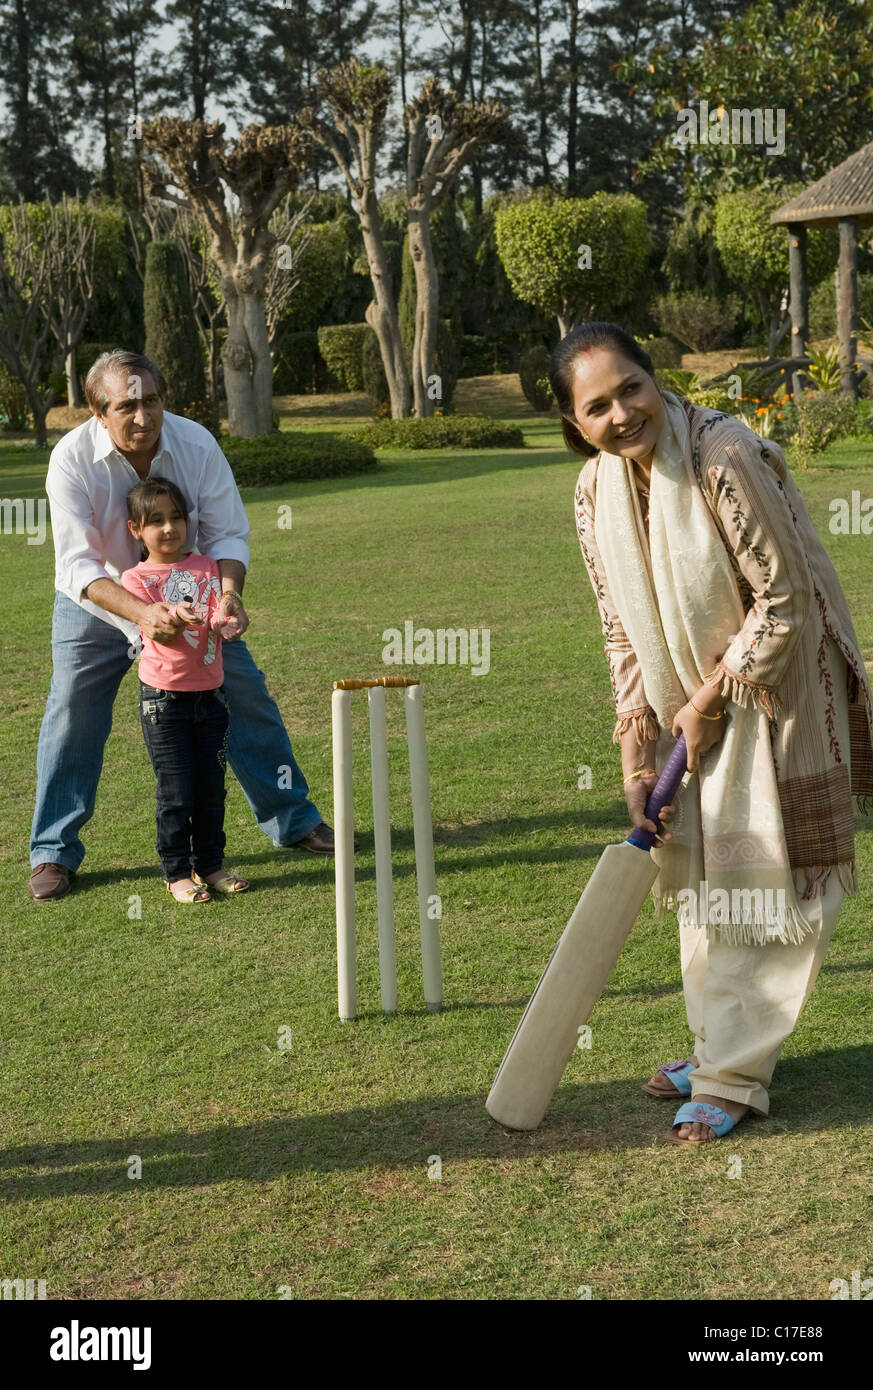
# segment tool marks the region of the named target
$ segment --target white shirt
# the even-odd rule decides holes
[[[141,480],[128,460],[117,451],[106,428],[92,415],[88,421],[68,432],[52,450],[45,484],[50,506],[56,561],[56,589],[102,620],[121,629],[132,641],[139,635],[137,625],[82,598],[82,591],[94,580],[108,578],[117,582],[123,572],[141,561],[140,543],[128,532],[126,495]],[[195,421],[164,411],[158,451],[151,464],[149,477],[160,476],[176,483],[188,502],[188,545],[215,560],[231,558],[249,567],[248,520],[228,461],[210,432]]]

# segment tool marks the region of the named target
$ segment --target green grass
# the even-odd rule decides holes
[[[176,907],[163,890],[153,848],[154,783],[137,722],[133,674],[122,684],[80,886],[64,902],[34,906],[24,890],[36,742],[50,675],[51,547],[0,537],[3,620],[3,788],[0,1133],[0,1277],[46,1277],[49,1298],[275,1298],[284,1284],[296,1298],[571,1299],[587,1284],[596,1299],[828,1299],[830,1279],[869,1272],[871,822],[856,821],[861,895],[846,902],[821,978],[775,1073],[771,1117],[744,1122],[729,1139],[694,1152],[661,1144],[673,1111],[641,1094],[641,1080],[688,1048],[674,917],[656,925],[648,902],[592,1019],[593,1048],[575,1054],[545,1122],[535,1134],[506,1134],[484,1112],[483,1101],[520,1012],[603,846],[627,834],[609,683],[594,600],[574,534],[571,497],[578,464],[566,458],[554,420],[528,418],[525,451],[381,455],[378,475],[248,491],[253,560],[247,591],[251,647],[281,707],[318,806],[331,819],[330,680],[381,670],[382,631],[403,626],[490,628],[492,671],[484,678],[448,665],[424,669],[447,1007],[436,1017],[423,1012],[405,746],[399,704],[389,706],[401,1014],[387,1021],[380,1015],[365,705],[355,705],[360,1021],[337,1021],[332,865],[274,850],[256,828],[235,780],[228,779],[228,863],[254,881],[250,895],[198,909]],[[866,659],[873,657],[871,538],[830,536],[827,503],[833,495],[873,494],[873,447],[843,443],[798,481],[841,576]],[[47,456],[7,442],[0,446],[1,495],[39,495]],[[292,504],[293,529],[278,529],[278,507]],[[593,788],[578,790],[577,767],[592,766]],[[442,1181],[428,1179],[430,1156],[442,1157]],[[743,1157],[742,1178],[728,1177],[730,1155]],[[142,1158],[142,1179],[127,1178],[131,1156]],[[291,1028],[290,1052],[277,1049],[280,1027]],[[141,919],[128,917],[131,895],[141,898]]]

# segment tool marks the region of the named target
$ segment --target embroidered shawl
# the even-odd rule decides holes
[[[758,438],[736,418],[682,401],[690,425],[693,473],[722,536],[740,591],[746,620],[706,680],[744,708],[753,701],[768,717],[783,822],[791,867],[805,869],[806,895],[823,892],[831,867],[838,865],[845,890],[856,893],[852,795],[863,812],[873,808],[873,698],[845,595],[778,444]],[[646,696],[639,665],[619,619],[595,536],[596,477],[599,455],[581,469],[575,493],[576,523],[581,549],[598,604],[617,716],[612,742],[633,726],[639,743],[659,737],[658,720]],[[829,695],[833,678],[826,662],[828,634],[846,657],[850,737],[851,787],[832,713],[820,727],[811,716],[811,703],[802,696],[812,672]],[[798,560],[809,575],[808,586],[796,583]]]

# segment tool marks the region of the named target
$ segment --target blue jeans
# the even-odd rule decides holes
[[[225,844],[224,828],[225,775],[228,722],[228,706],[223,690],[168,691],[140,682],[140,714],[144,737],[157,779],[156,846],[167,882],[191,877],[193,847],[193,869],[203,878],[222,869]]]
[[[122,679],[131,664],[126,636],[118,629],[91,614],[64,595],[56,593],[52,634],[53,675],[38,745],[36,802],[31,837],[31,866],[50,861],[76,871],[86,853],[78,833],[93,813],[105,746],[112,725],[112,707]],[[321,815],[308,796],[308,786],[297,765],[277,707],[243,640],[223,644],[224,684],[230,715],[227,757],[259,825],[276,845],[294,844],[322,821]]]

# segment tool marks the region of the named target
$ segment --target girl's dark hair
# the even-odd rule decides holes
[[[187,501],[178,486],[173,482],[158,476],[151,476],[133,487],[127,494],[127,505],[128,517],[140,530],[147,521],[156,498],[161,495],[167,495],[179,509],[187,523],[189,514]]]
[[[571,451],[589,459],[598,452],[596,447],[586,442],[579,429],[568,416],[574,416],[573,393],[574,369],[579,355],[593,347],[606,348],[626,356],[651,376],[657,385],[654,368],[650,356],[626,330],[614,323],[602,321],[589,321],[574,329],[562,339],[551,355],[549,373],[549,378],[562,418],[562,429],[565,443]]]

